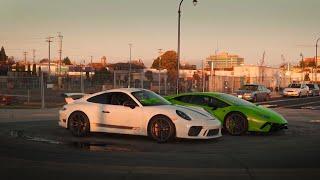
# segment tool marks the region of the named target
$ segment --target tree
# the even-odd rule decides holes
[[[158,56],[153,62],[153,63],[151,67],[152,68],[158,69],[159,67],[159,59],[160,61],[160,65],[161,69],[167,69],[168,73],[168,82],[174,84],[175,84],[177,77],[177,54],[175,51],[171,50],[170,51],[166,51],[162,56],[161,54],[161,60]]]
[[[304,79],[304,81],[310,81],[309,73],[306,73]]]
[[[41,59],[40,62],[41,63],[48,63],[50,61],[48,59],[44,58],[45,59]]]
[[[68,65],[72,65],[71,61],[70,61],[69,57],[65,57],[62,62],[63,64]]]
[[[8,57],[5,52],[4,47],[1,47],[0,54],[0,62],[6,62],[7,61]]]

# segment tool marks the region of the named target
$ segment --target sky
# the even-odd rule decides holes
[[[36,60],[48,57],[48,45],[45,41],[46,36],[54,36],[51,48],[51,58],[58,58],[58,43],[57,32],[61,32],[63,36],[63,57],[68,56],[73,60],[89,62],[91,55],[96,63],[102,56],[106,56],[109,62],[128,61],[129,57],[129,43],[132,43],[132,59],[142,59],[147,66],[151,65],[153,61],[158,55],[158,49],[177,50],[177,21],[179,0],[0,0],[0,46],[4,46],[8,55],[13,56],[18,60],[23,58],[23,52],[28,51],[28,59],[32,58],[32,49],[36,49]],[[191,0],[184,0],[182,7],[181,30],[181,60],[200,65],[202,60],[216,52],[227,52],[244,57],[246,64],[256,64],[261,60],[264,50],[266,54],[265,63],[269,65],[277,65],[282,62],[281,55],[285,57],[286,61],[297,62],[300,58],[300,52],[306,57],[315,57],[315,41],[320,35],[320,0],[200,0],[195,7]]]

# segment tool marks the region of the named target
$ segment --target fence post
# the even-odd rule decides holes
[[[116,73],[117,72],[113,71],[113,88],[116,88]]]
[[[30,101],[30,89],[28,89],[27,92],[27,102],[29,105]]]
[[[144,72],[142,70],[141,75],[141,88],[144,88]]]
[[[41,87],[41,108],[44,109],[45,108],[44,93],[44,83],[43,72],[41,72],[41,83],[40,81]]]

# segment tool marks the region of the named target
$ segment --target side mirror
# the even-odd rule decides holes
[[[124,106],[129,107],[132,109],[133,109],[137,106],[136,105],[134,102],[130,101],[125,101],[123,104]]]

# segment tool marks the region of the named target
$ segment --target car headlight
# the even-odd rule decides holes
[[[59,110],[64,111],[68,109],[65,107],[63,107]]]
[[[186,120],[189,120],[190,122],[191,118],[192,117],[190,117],[185,113],[179,110],[176,110],[176,114],[182,118]]]

